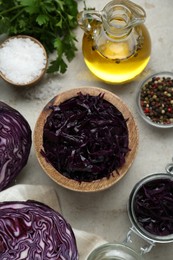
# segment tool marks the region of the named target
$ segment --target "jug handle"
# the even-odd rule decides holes
[[[136,25],[144,23],[146,18],[146,13],[144,9],[140,6],[131,2],[132,1],[127,1],[125,0],[126,4],[131,11],[132,13],[132,19],[130,25],[131,26],[136,26]]]
[[[79,26],[86,32],[84,33],[89,33],[94,31],[94,29],[98,23],[102,23],[102,16],[101,12],[97,11],[96,11],[93,9],[89,10],[86,10],[79,12],[77,18]],[[95,24],[93,23],[94,21],[95,23]]]

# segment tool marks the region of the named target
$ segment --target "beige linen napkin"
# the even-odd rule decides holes
[[[59,212],[61,212],[60,206],[57,194],[53,188],[49,186],[33,185],[27,185],[19,184],[21,185],[16,185],[5,190],[1,192],[0,193],[0,202],[7,201],[17,201],[36,200],[42,202]],[[93,234],[78,230],[74,229],[73,230],[74,232],[76,237],[78,250],[79,252],[79,260],[86,260],[90,252],[95,248],[102,244],[106,243],[107,242],[100,237]]]

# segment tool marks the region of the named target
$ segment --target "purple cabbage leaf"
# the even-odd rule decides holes
[[[78,256],[75,237],[71,227],[61,215],[46,205],[36,201],[15,201],[11,202],[4,202],[0,203],[0,259],[17,260],[21,259],[30,260],[77,260]]]
[[[31,137],[31,130],[29,125],[25,118],[16,110],[8,105],[0,101],[0,191],[6,188],[21,171],[27,163],[30,152],[32,142]]]

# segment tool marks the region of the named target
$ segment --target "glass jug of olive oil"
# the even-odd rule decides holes
[[[113,84],[125,83],[131,80],[141,73],[149,62],[151,51],[151,42],[149,33],[144,24],[146,13],[141,7],[128,0],[113,0],[104,7],[102,11],[91,10],[85,10],[79,13],[78,18],[78,22],[81,28],[84,30],[83,43],[82,47],[85,63],[92,73],[102,80],[108,83]]]

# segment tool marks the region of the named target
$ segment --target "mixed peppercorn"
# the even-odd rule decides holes
[[[173,123],[173,79],[169,77],[154,77],[141,87],[140,100],[141,107],[146,116],[150,118],[154,123],[166,124],[168,125]]]

